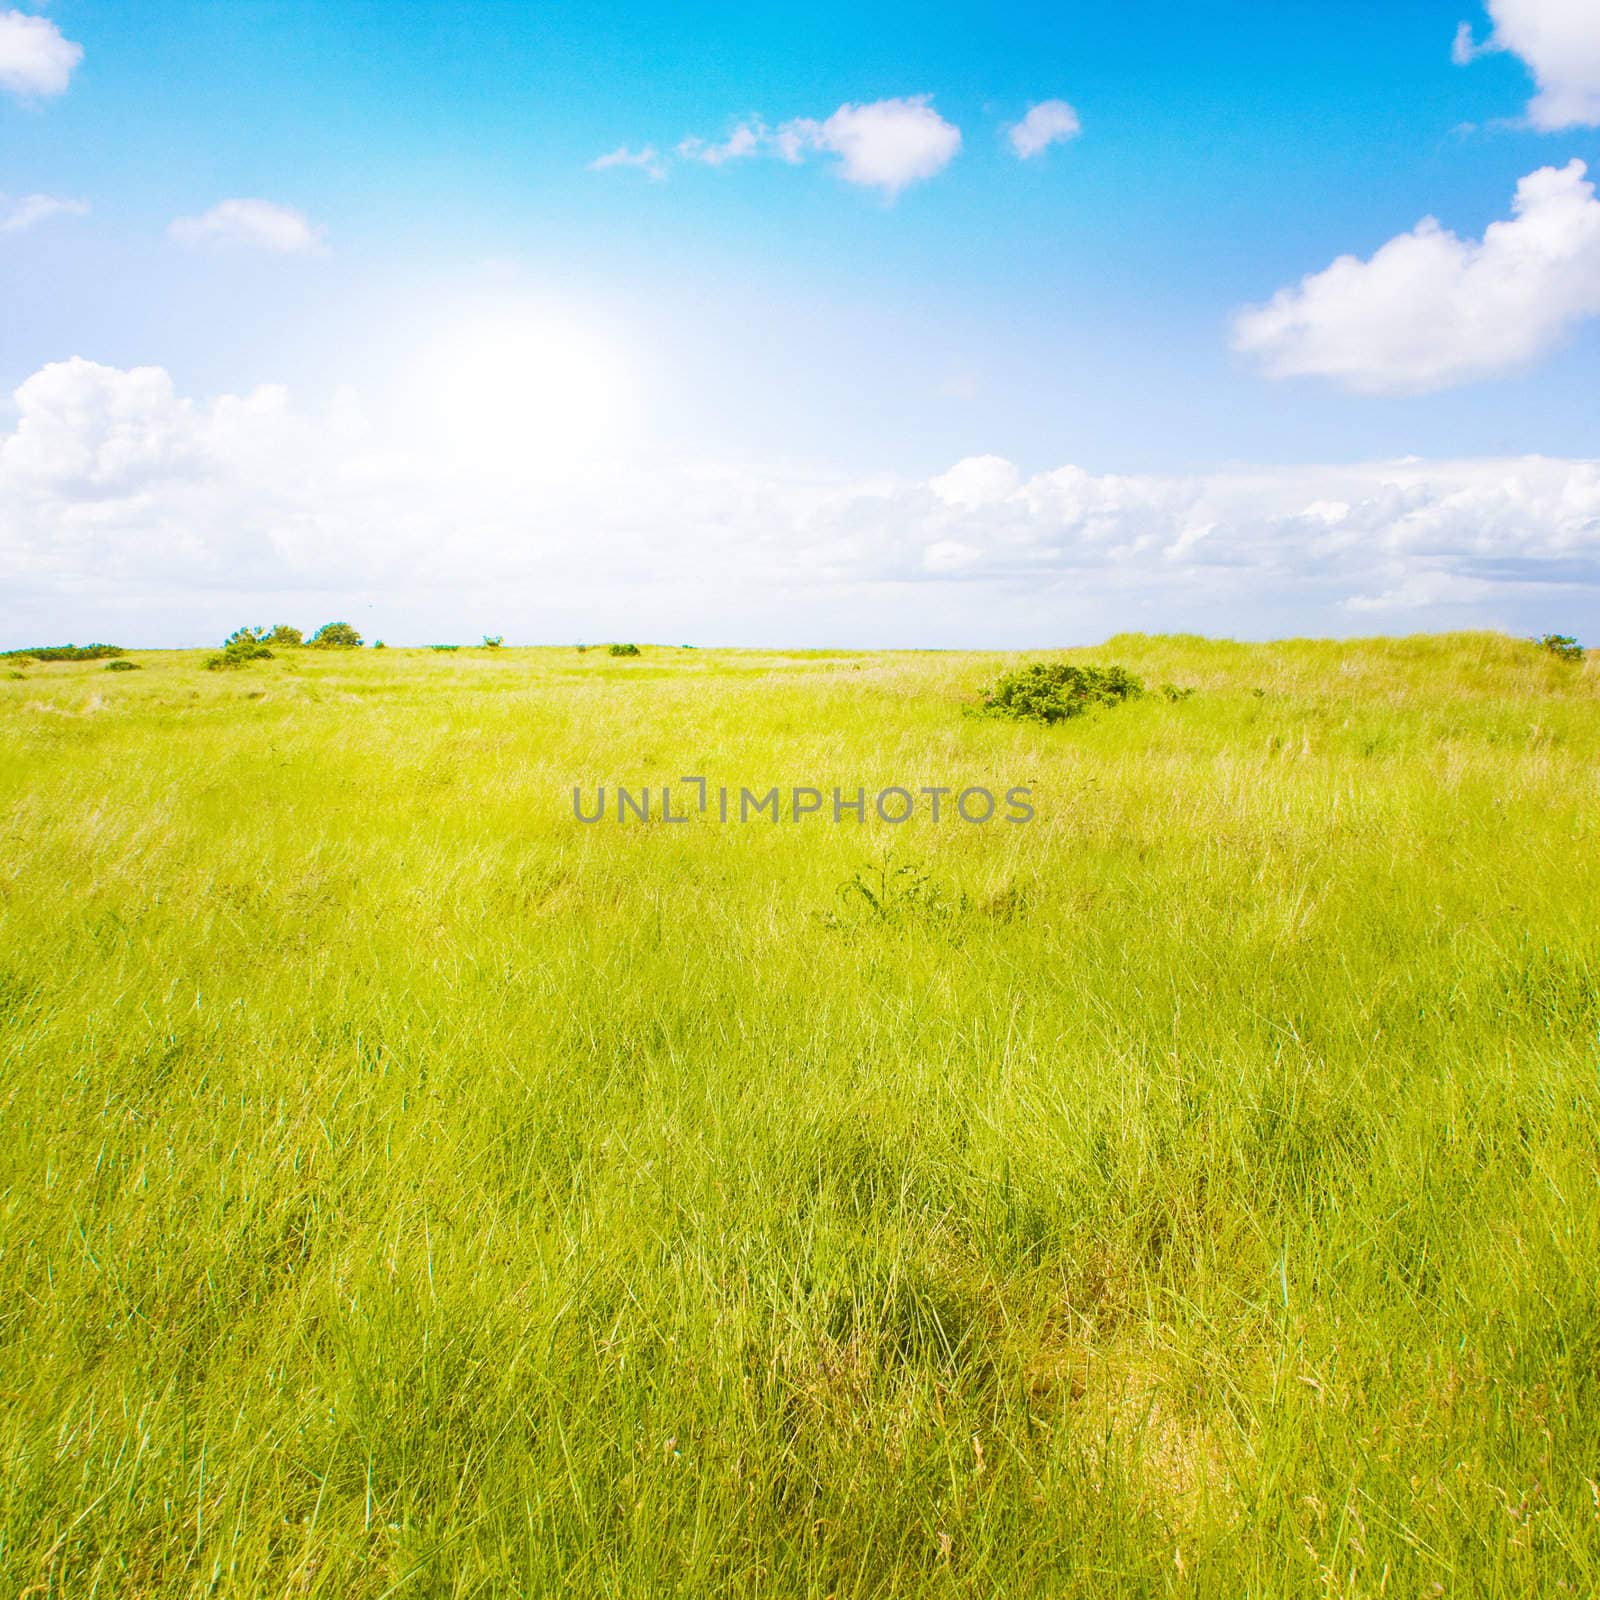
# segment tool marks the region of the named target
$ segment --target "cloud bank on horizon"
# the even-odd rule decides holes
[[[927,479],[822,475],[751,464],[605,462],[602,471],[541,462],[495,477],[464,469],[456,456],[383,434],[348,393],[327,416],[304,413],[279,386],[198,404],[161,368],[116,369],[76,358],[35,372],[16,392],[17,426],[0,441],[0,557],[19,592],[160,605],[181,619],[224,614],[243,591],[261,598],[314,593],[348,609],[375,594],[422,593],[447,610],[451,596],[490,591],[500,607],[575,618],[603,616],[623,593],[635,610],[672,595],[682,619],[725,640],[741,638],[737,616],[781,593],[788,637],[905,644],[955,588],[968,598],[938,625],[939,643],[982,644],[997,621],[1049,601],[1055,614],[1091,626],[1109,600],[1145,628],[1206,629],[1223,617],[1248,634],[1250,616],[1272,619],[1266,627],[1349,633],[1392,623],[1471,624],[1513,593],[1533,611],[1600,583],[1600,460],[1375,461],[1166,475],[1095,474],[1072,464],[1028,475],[1002,456],[972,456]],[[844,623],[852,602],[876,596],[872,613]],[[168,643],[192,642],[201,623],[184,620]]]

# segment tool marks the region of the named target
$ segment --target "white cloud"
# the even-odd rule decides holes
[[[660,181],[667,176],[666,164],[652,145],[646,145],[635,151],[625,145],[598,157],[588,164],[589,170],[600,171],[615,169],[636,169],[644,171],[652,181]]]
[[[80,216],[88,214],[89,206],[84,201],[39,194],[19,198],[8,206],[0,204],[0,233],[14,233],[26,231],[40,223],[56,216]]]
[[[1362,393],[1421,393],[1515,372],[1551,351],[1579,321],[1600,314],[1600,207],[1582,161],[1574,160],[1562,169],[1544,167],[1519,181],[1511,219],[1490,224],[1481,241],[1463,240],[1430,217],[1383,246],[1367,261],[1348,255],[1236,318],[1234,348],[1259,359],[1269,377],[1316,376],[1329,378]]]
[[[928,480],[825,478],[751,465],[626,463],[551,476],[482,473],[380,433],[348,394],[327,415],[302,412],[279,387],[202,403],[181,395],[161,368],[121,370],[78,359],[45,367],[17,389],[15,430],[0,436],[0,583],[13,633],[67,632],[102,619],[129,643],[224,633],[251,614],[268,621],[280,595],[314,595],[321,614],[361,617],[369,600],[401,613],[470,628],[480,598],[493,631],[544,628],[546,637],[602,637],[627,623],[681,637],[966,644],[1100,637],[1122,626],[1255,633],[1497,624],[1527,631],[1594,614],[1600,591],[1600,460],[1417,461],[1234,470],[1184,476],[1094,474],[1074,465],[1028,476],[1002,457],[973,457]]]
[[[169,235],[180,244],[195,246],[210,244],[247,246],[282,254],[314,254],[322,248],[323,229],[310,223],[300,211],[260,199],[234,198],[225,200],[200,216],[178,218],[169,226]]]
[[[1002,502],[1014,494],[1020,483],[1020,473],[1010,461],[993,455],[965,458],[943,474],[930,480],[929,487],[944,504],[975,510]]]
[[[0,446],[0,470],[8,490],[89,498],[133,492],[151,480],[192,468],[201,458],[193,404],[178,396],[166,371],[152,366],[120,371],[76,358],[44,367],[21,385],[14,395],[19,420],[15,431]]]
[[[909,185],[938,175],[960,150],[962,133],[934,110],[929,94],[856,105],[846,103],[826,119],[794,118],[773,129],[757,114],[740,121],[720,143],[692,135],[680,140],[673,152],[678,159],[715,167],[753,157],[773,157],[795,166],[816,151],[838,157],[837,172],[847,182],[876,189],[891,199]],[[650,144],[636,151],[625,145],[590,163],[591,171],[623,166],[643,169],[653,180],[666,177],[669,161]]]
[[[846,182],[878,189],[891,199],[910,184],[929,179],[945,169],[961,147],[961,131],[935,112],[928,94],[858,105],[844,104],[823,122],[800,118],[784,124],[776,134],[777,148],[786,160],[797,161],[808,147],[838,156],[838,173]]]
[[[45,18],[13,10],[0,11],[0,88],[22,98],[48,98],[63,94],[84,54],[81,46],[64,38],[55,24]]]
[[[772,136],[758,117],[736,126],[725,141],[717,145],[693,136],[681,140],[675,151],[681,158],[719,167],[728,161],[754,156],[770,148]]]
[[[1480,45],[1475,42],[1472,25],[1468,22],[1461,22],[1458,27],[1452,43],[1451,57],[1454,64],[1458,66],[1466,66],[1493,47],[1488,45]]]
[[[1009,127],[1007,133],[1014,151],[1020,159],[1031,159],[1041,154],[1052,145],[1077,137],[1081,131],[1081,121],[1075,109],[1065,101],[1052,99],[1034,105],[1019,122]]]
[[[1493,29],[1485,44],[1475,44],[1471,24],[1460,24],[1451,55],[1460,66],[1490,51],[1505,51],[1519,56],[1532,73],[1539,90],[1527,107],[1527,119],[1534,127],[1548,132],[1576,126],[1600,126],[1600,7],[1592,0],[1487,0]]]

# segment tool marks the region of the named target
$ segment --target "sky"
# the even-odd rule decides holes
[[[347,620],[392,644],[475,640],[1015,648],[1093,642],[1125,629],[1266,638],[1489,627],[1600,638],[1600,13],[1596,0],[1312,0],[774,7],[757,4],[380,0],[0,0],[0,647],[104,637],[126,645],[211,645],[240,625]]]

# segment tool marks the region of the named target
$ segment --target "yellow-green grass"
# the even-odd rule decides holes
[[[1070,656],[1193,688],[1046,729],[963,717],[961,705],[1014,656],[911,653],[513,650],[293,652],[239,671],[205,672],[204,653],[136,653],[139,673],[68,662],[0,678],[0,1592],[35,1595],[612,1596],[1595,1595],[1600,1575],[1600,673],[1498,635],[1252,645],[1128,636]],[[734,786],[1032,785],[1033,823],[576,823],[572,786],[667,784],[691,773]],[[928,882],[879,914],[839,888],[890,850]]]

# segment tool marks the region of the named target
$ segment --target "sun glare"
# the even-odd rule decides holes
[[[614,342],[583,326],[552,315],[511,314],[480,317],[460,325],[439,341],[428,378],[437,409],[439,442],[446,453],[465,470],[510,475],[558,471],[573,462],[612,452],[633,431],[638,387],[630,364]]]

